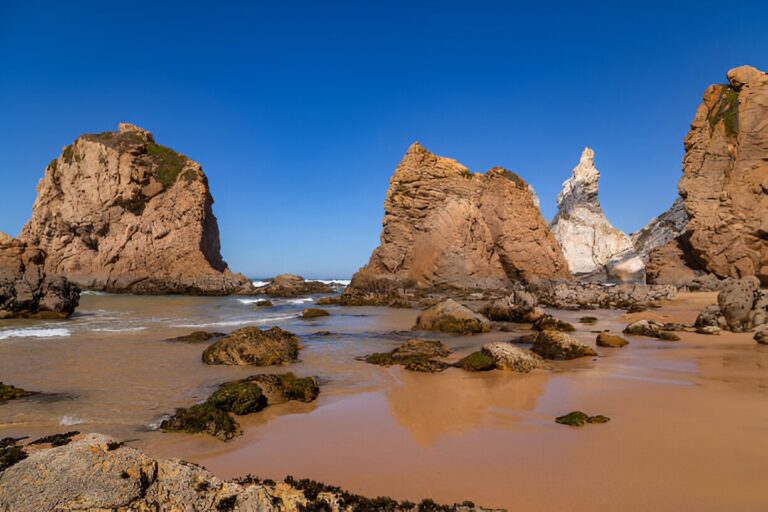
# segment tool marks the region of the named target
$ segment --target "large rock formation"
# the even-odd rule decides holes
[[[567,264],[557,243],[541,216],[535,195],[529,186],[515,174],[501,168],[493,168],[485,174],[474,174],[455,160],[438,156],[428,151],[418,143],[413,143],[392,176],[386,197],[381,244],[373,253],[368,264],[356,273],[346,293],[372,292],[385,294],[394,289],[435,290],[506,289],[512,280],[532,281],[542,278],[569,278]]]
[[[741,66],[727,72],[728,83],[712,85],[705,91],[702,104],[698,108],[685,141],[685,155],[679,189],[689,219],[682,235],[652,251],[649,256],[649,280],[653,282],[668,282],[672,279],[680,280],[701,271],[711,273],[721,278],[757,275],[764,285],[768,284],[768,75],[750,66]]]
[[[13,318],[67,318],[73,313],[79,302],[79,289],[64,277],[47,274],[44,269],[46,258],[45,252],[0,232],[0,319]]]
[[[244,276],[230,273],[221,257],[217,223],[212,211],[212,199],[206,177],[198,163],[155,142],[152,133],[129,124],[121,123],[118,131],[81,136],[48,165],[40,183],[31,219],[23,228],[20,238],[44,250],[48,255],[45,266],[46,272],[63,275],[84,288],[117,292],[150,293],[225,294],[253,288]]]
[[[688,215],[685,209],[682,197],[678,196],[669,209],[660,215],[652,219],[644,228],[630,235],[630,238],[636,250],[643,260],[647,263],[649,255],[654,249],[663,246],[676,239],[683,234],[689,219]]]
[[[599,173],[594,164],[594,151],[585,147],[578,165],[573,169],[571,177],[563,183],[563,188],[557,199],[559,209],[550,226],[561,246],[568,263],[570,271],[576,276],[623,281],[643,281],[645,277],[643,261],[637,256],[630,238],[609,223],[604,214],[599,203],[598,192]]]

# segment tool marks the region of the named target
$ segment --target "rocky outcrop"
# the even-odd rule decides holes
[[[423,372],[436,373],[445,370],[449,365],[439,359],[448,356],[451,352],[443,343],[437,340],[412,339],[388,353],[375,353],[365,357],[365,362],[382,366],[402,365],[406,370]]]
[[[645,277],[643,263],[636,253],[629,237],[609,223],[603,212],[598,199],[598,189],[599,173],[594,164],[594,151],[585,147],[578,165],[573,169],[571,177],[563,183],[563,188],[557,199],[559,209],[550,227],[561,246],[571,273],[580,278],[606,279],[623,282],[630,281],[644,281]]]
[[[641,309],[649,307],[654,302],[673,298],[677,292],[676,287],[669,285],[654,285],[632,284],[606,285],[598,283],[562,282],[543,282],[531,287],[532,293],[537,296],[540,305],[558,309],[594,309],[598,308],[609,309]]]
[[[684,232],[689,219],[688,215],[685,209],[682,197],[678,197],[669,209],[660,215],[654,218],[643,228],[637,232],[631,234],[630,238],[637,252],[647,264],[649,254],[655,249],[665,245],[681,236]]]
[[[367,499],[318,482],[288,478],[279,483],[248,477],[233,481],[223,481],[201,467],[178,459],[162,460],[153,458],[112,438],[98,434],[86,434],[63,446],[33,451],[0,474],[0,510],[18,512],[89,510],[193,511],[298,512],[304,510],[326,510],[332,512],[350,512],[354,510],[400,510],[407,512],[422,510],[437,510],[438,505],[425,501],[425,508],[412,504],[399,503],[389,498]],[[438,509],[459,512],[485,509],[465,504]]]
[[[685,141],[685,155],[679,189],[685,211],[689,219],[681,236],[651,251],[648,258],[655,261],[652,272],[649,262],[649,280],[659,283],[685,280],[685,276],[700,272],[712,273],[720,278],[757,275],[765,286],[768,282],[768,172],[768,75],[750,66],[741,66],[727,72],[728,83],[712,85],[705,91],[702,104],[698,108]]]
[[[0,233],[0,319],[15,318],[29,318],[52,319],[69,317],[75,310],[79,303],[80,289],[62,276],[52,275],[45,271],[46,261],[46,253],[38,248]]]
[[[268,295],[272,297],[294,297],[306,295],[331,293],[335,290],[329,285],[318,281],[308,281],[300,276],[288,274],[282,274],[275,277],[269,284],[255,289],[254,293],[259,294]]]
[[[276,327],[266,330],[262,330],[256,327],[244,327],[215,342],[203,351],[202,360],[207,364],[270,366],[293,362],[297,360],[299,348],[299,339],[293,334]]]
[[[531,347],[531,351],[546,359],[557,360],[568,360],[583,357],[597,355],[594,349],[577,341],[565,333],[553,330],[544,330],[537,335]]]
[[[417,317],[415,329],[428,330],[433,330],[452,333],[465,334],[476,334],[490,331],[490,323],[488,319],[452,299],[448,299],[425,310]]]
[[[212,211],[213,201],[206,178],[199,164],[167,147],[157,144],[149,131],[121,122],[118,131],[80,136],[48,165],[40,183],[31,218],[21,231],[21,239],[44,250],[48,255],[45,266],[47,273],[63,275],[85,289],[152,294],[172,293],[220,295],[251,290],[253,285],[243,276],[231,274],[221,256],[217,222]]]
[[[512,281],[531,281],[543,278],[569,278],[567,264],[554,237],[549,231],[540,213],[537,199],[529,186],[515,174],[502,168],[493,168],[485,174],[474,174],[455,160],[438,156],[428,151],[418,143],[413,143],[392,176],[386,197],[381,244],[374,251],[368,264],[355,274],[345,296],[368,292],[388,297],[397,290],[438,291],[506,289]]]

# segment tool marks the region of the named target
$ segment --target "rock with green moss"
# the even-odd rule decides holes
[[[628,345],[629,343],[626,339],[620,336],[612,334],[608,332],[603,332],[597,335],[596,342],[597,346],[612,348],[619,348]]]
[[[490,330],[490,323],[488,319],[452,299],[448,299],[423,311],[417,319],[415,329],[427,330],[431,330],[468,335],[489,332]]]
[[[480,351],[476,351],[466,356],[457,362],[455,366],[470,372],[481,372],[493,370],[496,368],[496,363],[492,357]]]
[[[568,360],[583,357],[597,355],[594,349],[581,343],[562,332],[550,330],[541,331],[532,345],[531,350],[545,359],[556,360]]]
[[[382,366],[402,365],[406,370],[433,373],[442,371],[450,365],[436,359],[448,356],[451,352],[443,343],[438,340],[412,339],[393,350],[385,353],[375,353],[365,357],[365,362]]]
[[[611,420],[607,416],[601,415],[591,416],[581,411],[575,411],[556,418],[555,421],[560,424],[571,426],[580,427],[588,423],[594,424],[601,423],[606,423]]]
[[[17,387],[0,382],[0,402],[22,398],[36,394],[35,392],[28,391]]]
[[[318,397],[320,389],[316,378],[312,377],[299,377],[291,372],[283,374],[264,374],[248,377],[245,382],[257,385],[267,399],[268,405],[274,405],[293,400],[307,403],[313,401]]]
[[[298,359],[299,341],[295,335],[278,327],[262,330],[256,327],[246,327],[234,331],[226,337],[217,341],[205,349],[202,356],[203,361],[207,364],[267,366],[289,363]]]
[[[195,331],[189,334],[165,340],[171,342],[196,343],[204,343],[216,338],[220,338],[226,336],[226,333],[215,332],[199,331]]]
[[[541,331],[546,331],[548,330],[564,332],[570,332],[575,331],[575,327],[571,324],[565,321],[560,320],[550,315],[544,315],[535,322],[532,327],[534,330]]]
[[[328,316],[331,314],[326,310],[318,308],[307,308],[303,310],[301,317],[303,319],[312,319]]]
[[[223,383],[207,400],[206,403],[221,410],[239,415],[243,415],[257,412],[266,407],[268,401],[260,386],[252,382],[242,381]]]
[[[207,402],[202,404],[197,404],[187,408],[179,408],[172,417],[162,422],[159,428],[164,432],[202,433],[206,433],[224,441],[227,441],[241,434],[241,429],[238,423],[225,411]]]

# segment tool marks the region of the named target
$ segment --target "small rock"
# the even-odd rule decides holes
[[[535,322],[532,327],[535,330],[539,331],[554,330],[552,331],[570,332],[575,331],[575,327],[569,323],[558,319],[550,315],[544,315]]]
[[[571,426],[580,427],[588,423],[606,423],[611,420],[609,417],[602,415],[590,416],[581,411],[575,411],[556,418],[555,421],[560,424]]]
[[[566,334],[557,331],[545,330],[540,333],[533,344],[531,350],[545,359],[558,360],[568,360],[588,356],[593,356],[597,355],[594,349],[575,340]]]
[[[496,368],[496,363],[490,356],[480,351],[476,351],[466,356],[455,364],[456,367],[472,372],[480,372],[492,370]]]
[[[507,342],[494,342],[483,345],[481,352],[492,359],[496,368],[502,370],[510,370],[521,373],[527,373],[534,369],[541,367],[543,363],[541,357],[529,350],[525,350]]]
[[[705,327],[700,327],[696,329],[696,332],[700,334],[709,335],[716,335],[720,334],[721,330],[719,327],[715,326],[703,326]]]
[[[588,324],[592,324],[597,323],[598,319],[597,317],[589,316],[584,316],[586,317],[581,317],[579,321],[581,323]]]
[[[214,338],[218,338],[226,336],[226,334],[217,332],[196,331],[186,335],[174,338],[170,338],[165,341],[174,342],[199,343],[206,342]]]
[[[526,290],[518,289],[508,296],[494,301],[486,305],[481,311],[487,318],[493,321],[513,322],[524,323],[534,322],[545,314],[537,306],[537,300],[535,296]]]
[[[765,344],[768,345],[768,326],[764,326],[764,327],[757,331],[754,335],[754,340],[761,344]]]
[[[473,334],[482,333],[490,331],[490,323],[487,318],[473,311],[452,299],[448,299],[422,311],[417,320],[415,329],[432,330],[462,334]]]
[[[618,348],[622,347],[630,343],[627,340],[620,336],[608,333],[608,332],[599,333],[596,339],[596,344],[601,347]]]
[[[256,307],[273,307],[274,303],[270,300],[258,300],[255,304]]]
[[[328,316],[331,314],[329,312],[323,309],[317,308],[307,308],[303,310],[301,318],[304,319],[310,319]]]
[[[442,371],[450,365],[433,359],[450,355],[450,350],[441,342],[437,340],[433,340],[411,339],[399,347],[387,353],[375,353],[370,355],[365,358],[365,362],[382,366],[401,365],[407,370],[425,372],[437,372]]]
[[[277,275],[268,285],[257,288],[254,293],[258,295],[268,295],[272,297],[292,297],[315,294],[331,293],[335,290],[329,285],[318,281],[308,281],[300,276],[288,274]]]

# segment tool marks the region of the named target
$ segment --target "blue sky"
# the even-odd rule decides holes
[[[311,277],[346,277],[367,261],[370,251],[377,245],[388,178],[410,143],[417,140],[437,154],[454,157],[477,172],[499,165],[520,173],[538,192],[546,219],[554,216],[556,195],[587,144],[595,149],[601,180],[601,202],[611,222],[628,232],[638,229],[674,201],[683,153],[682,141],[706,85],[723,81],[727,69],[746,63],[768,70],[767,4],[763,2],[495,2],[159,2],[0,2],[0,230],[16,235],[28,217],[45,165],[80,134],[112,130],[123,120],[153,131],[156,140],[199,161],[209,177],[221,232],[224,257],[233,269],[258,277],[293,271]]]

